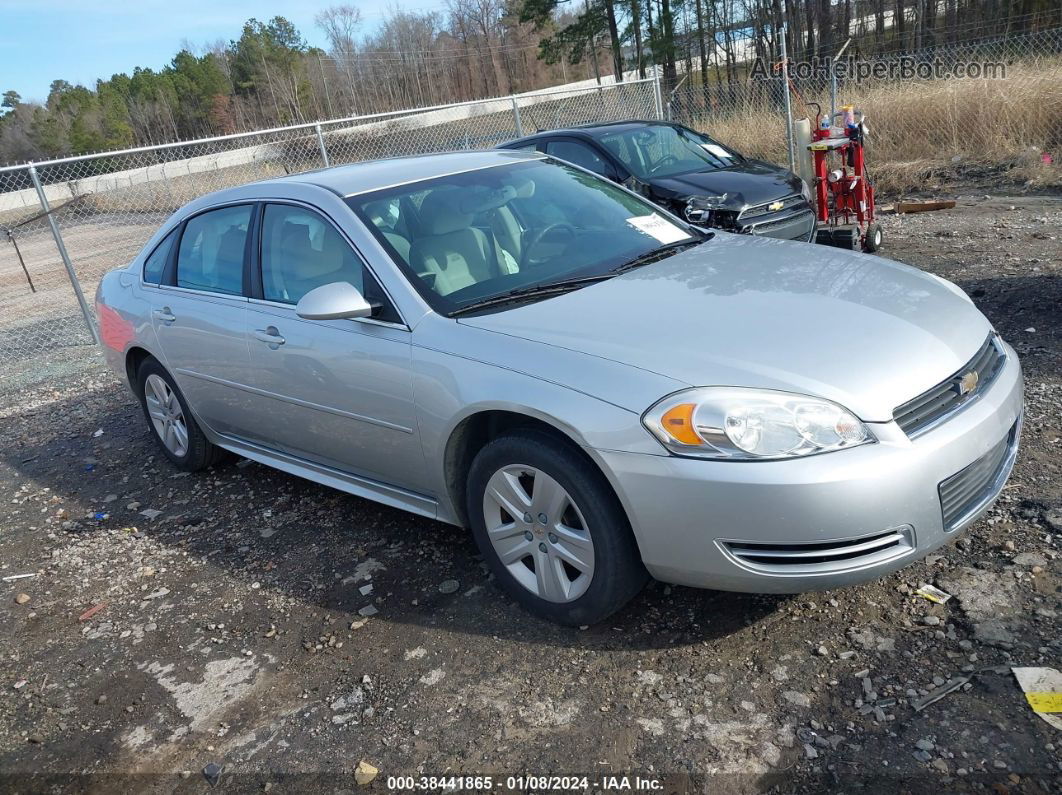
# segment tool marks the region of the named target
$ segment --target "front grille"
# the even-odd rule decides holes
[[[801,195],[795,194],[779,200],[774,200],[749,207],[741,211],[738,217],[743,224],[759,217],[784,212],[788,214],[794,210],[802,210],[808,208],[807,200]],[[776,201],[781,201],[781,207],[770,208]]]
[[[993,333],[966,366],[936,386],[896,408],[893,414],[894,420],[910,438],[928,429],[972,400],[986,390],[1002,369],[1005,362],[1005,353]],[[976,381],[973,387],[969,388],[970,373],[976,373]]]
[[[965,524],[971,518],[991,503],[1002,489],[1016,458],[1020,428],[1020,420],[1012,427],[1011,432],[979,459],[940,483],[938,487],[944,530],[950,532]]]
[[[872,535],[839,541],[798,544],[772,544],[732,541],[719,541],[720,546],[739,564],[747,568],[766,573],[792,575],[830,573],[882,563],[910,552],[914,547],[913,531],[908,525]]]

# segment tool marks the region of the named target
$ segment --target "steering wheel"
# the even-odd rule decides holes
[[[656,173],[661,168],[668,164],[679,164],[679,159],[673,155],[665,155],[662,159],[649,168],[649,173]]]
[[[567,230],[568,234],[574,238],[577,234],[575,228],[569,224],[564,222],[557,222],[548,224],[532,234],[530,238],[524,245],[520,263],[521,269],[526,266],[541,264],[544,261],[533,259],[530,255],[534,248],[540,244],[549,234],[559,229]]]

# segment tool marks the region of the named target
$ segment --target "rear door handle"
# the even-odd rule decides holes
[[[153,312],[154,316],[161,322],[168,324],[171,324],[176,321],[176,316],[171,313],[169,306],[162,309],[155,309]]]
[[[276,327],[271,326],[263,330],[259,329],[254,331],[254,337],[258,340],[273,346],[277,346],[285,344],[286,340],[280,334]]]

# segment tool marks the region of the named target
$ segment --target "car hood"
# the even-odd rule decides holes
[[[955,373],[973,356],[991,331],[991,325],[956,286],[920,270],[877,257],[821,246],[718,232],[713,240],[653,264],[567,294],[491,314],[464,317],[459,321],[479,328],[622,363],[692,386],[727,385],[784,390],[833,399],[868,422],[888,422],[894,408]]]
[[[747,206],[751,206],[788,196],[801,193],[802,188],[801,179],[787,170],[759,161],[747,160],[728,168],[695,172],[650,180],[652,187],[673,197],[686,197],[698,195],[719,196],[725,193],[727,197],[723,203],[727,209],[740,210]]]

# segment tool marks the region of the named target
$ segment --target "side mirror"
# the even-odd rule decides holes
[[[341,319],[351,319],[371,316],[373,309],[359,291],[348,282],[333,282],[316,288],[306,293],[296,305],[296,314],[302,318],[316,320]]]

